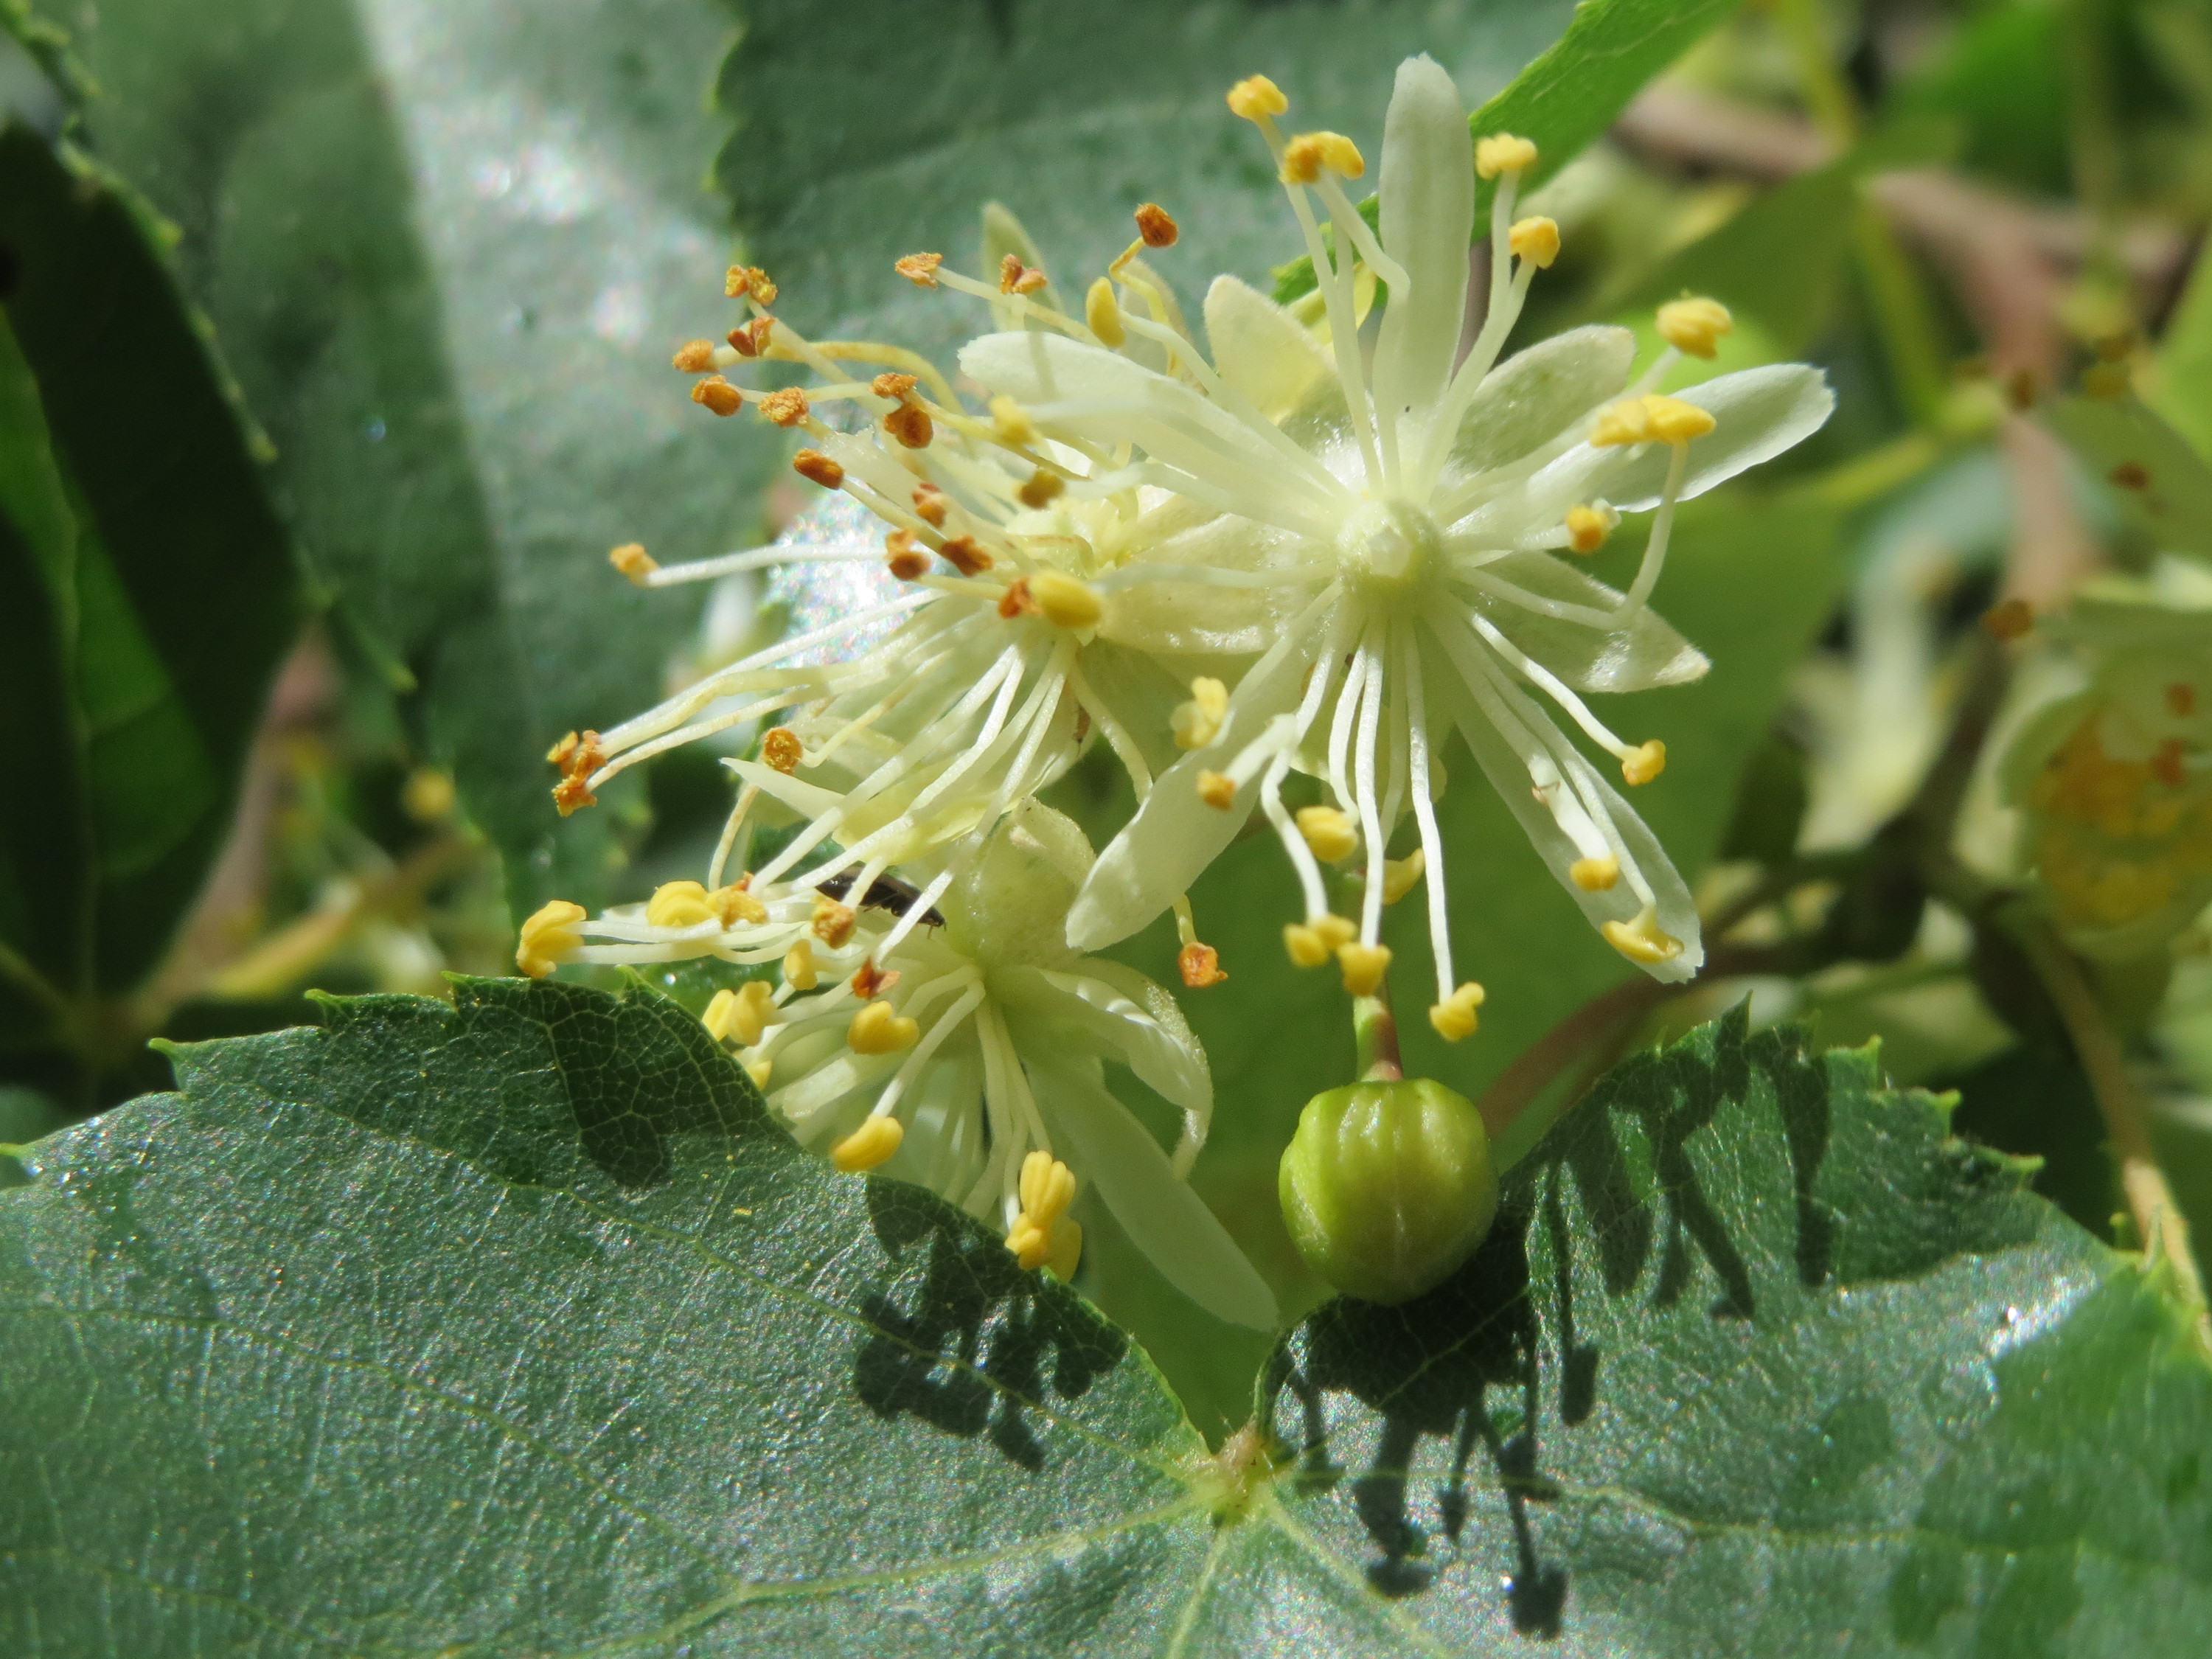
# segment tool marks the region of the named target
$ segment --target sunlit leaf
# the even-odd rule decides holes
[[[2212,1433],[2212,1370],[2165,1288],[2022,1191],[2020,1169],[1946,1139],[1939,1104],[1879,1091],[1870,1054],[1808,1055],[1793,1038],[1727,1023],[1619,1070],[1507,1182],[1501,1219],[1468,1269],[1405,1309],[1328,1305],[1284,1347],[1261,1401],[1279,1439],[1212,1460],[1139,1350],[1069,1291],[1016,1269],[998,1240],[919,1190],[840,1176],[795,1150],[696,1021],[654,996],[475,981],[453,1007],[404,998],[334,1006],[326,1027],[181,1050],[182,1095],[147,1098],[29,1150],[33,1182],[0,1196],[0,1640],[25,1658],[349,1652],[802,1654],[1504,1655],[1542,1634],[1593,1656],[1824,1653],[1847,1630],[1859,1652],[2193,1655],[2212,1603],[2212,1498],[2199,1451]]]

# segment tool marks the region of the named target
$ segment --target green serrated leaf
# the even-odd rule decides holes
[[[1508,1180],[1503,1218],[1466,1271],[1405,1309],[1330,1304],[1287,1343],[1262,1395],[1275,1459],[1248,1440],[1212,1460],[1139,1350],[1066,1290],[1015,1269],[997,1239],[916,1188],[840,1176],[797,1151],[693,1018],[650,993],[470,981],[453,1007],[401,997],[331,1005],[326,1027],[176,1050],[182,1094],[152,1097],[26,1150],[31,1184],[0,1194],[0,1640],[27,1659],[216,1653],[1162,1654],[1503,1655],[1548,1632],[1571,1653],[1825,1653],[1843,1629],[1863,1652],[2190,1654],[2209,1611],[2212,1370],[2164,1291],[2022,1190],[2019,1168],[1948,1139],[1936,1102],[1881,1091],[1869,1053],[1809,1056],[1788,1033],[1747,1034],[1741,1016],[1620,1068]]]
[[[1298,244],[1264,145],[1223,103],[1228,87],[1255,72],[1273,76],[1292,100],[1289,124],[1344,131],[1375,157],[1396,65],[1408,54],[1427,51],[1449,70],[1471,103],[1502,87],[1577,14],[1555,0],[1506,6],[1383,0],[1349,16],[1336,8],[1136,0],[1102,16],[1047,0],[826,8],[800,0],[744,0],[744,32],[722,70],[719,100],[737,126],[718,167],[751,252],[781,283],[780,308],[802,327],[904,343],[937,357],[988,325],[981,307],[950,293],[921,294],[892,273],[896,257],[928,248],[969,269],[984,202],[1006,204],[1041,247],[1063,301],[1079,306],[1084,286],[1132,240],[1131,211],[1152,199],[1178,216],[1181,241],[1150,261],[1194,315],[1206,283],[1224,270],[1264,286],[1267,270]]]
[[[1368,1653],[1512,1651],[1519,1637],[1560,1637],[1565,1651],[1631,1655],[1832,1652],[1839,1632],[1863,1654],[2191,1654],[2212,1608],[2212,1498],[2201,1451],[2212,1431],[2212,1365],[2163,1272],[2146,1277],[2024,1191],[2023,1166],[1946,1138],[1944,1108],[1928,1095],[1883,1093],[1872,1051],[1810,1054],[1789,1031],[1750,1034],[1741,1011],[1669,1049],[1619,1066],[1508,1180],[1500,1225],[1457,1280],[1401,1309],[1332,1304],[1299,1332],[1268,1388],[1273,1423],[1300,1455],[1275,1489],[1304,1537],[1370,1584]],[[1224,1598],[1224,1633],[1249,1626],[1250,1597]]]
[[[526,908],[554,890],[596,904],[609,883],[606,813],[558,821],[542,755],[566,729],[609,724],[653,700],[670,653],[696,620],[702,589],[644,594],[607,568],[610,546],[640,540],[669,559],[723,552],[758,529],[757,491],[775,449],[690,404],[667,358],[679,341],[726,327],[720,210],[700,177],[717,133],[701,101],[727,25],[714,0],[442,6],[416,0],[113,0],[96,9],[56,8],[101,89],[83,111],[88,139],[181,228],[179,256],[279,455],[276,474],[309,560],[391,672],[426,749],[453,763],[464,804],[505,854],[511,898]]]
[[[25,751],[1,816],[7,868],[0,875],[0,1032],[11,1072],[86,1111],[97,1103],[97,1075],[136,1039],[120,1000],[149,974],[196,891],[223,832],[268,684],[305,610],[290,549],[252,452],[255,434],[173,282],[144,210],[108,175],[15,123],[0,130],[0,280],[8,319],[0,336],[0,495],[10,724]]]

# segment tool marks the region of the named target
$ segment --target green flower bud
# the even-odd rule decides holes
[[[1323,1092],[1309,1102],[1279,1165],[1279,1190],[1285,1222],[1305,1261],[1322,1279],[1345,1294],[1385,1304],[1401,1303],[1436,1285],[1461,1265],[1486,1234],[1497,1210],[1498,1191],[1483,1121],[1471,1101],[1430,1079],[1361,1083]]]

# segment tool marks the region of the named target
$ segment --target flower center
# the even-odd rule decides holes
[[[1401,501],[1363,501],[1346,520],[1337,537],[1337,549],[1346,571],[1363,587],[1382,596],[1408,592],[1426,576],[1440,550],[1440,533],[1431,517],[1422,509]]]

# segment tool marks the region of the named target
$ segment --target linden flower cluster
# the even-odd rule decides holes
[[[897,261],[902,277],[984,301],[995,326],[958,352],[963,390],[927,359],[882,342],[809,341],[772,312],[777,289],[759,269],[732,267],[726,288],[750,313],[723,345],[695,340],[677,354],[699,404],[724,416],[746,407],[805,436],[794,468],[872,514],[881,544],[774,546],[664,568],[637,546],[616,550],[616,567],[647,587],[793,562],[878,563],[894,586],[885,599],[724,668],[641,716],[556,746],[564,815],[623,769],[670,747],[769,719],[708,873],[596,921],[559,904],[530,919],[518,961],[534,974],[567,960],[647,963],[702,954],[781,971],[719,997],[708,1023],[741,1049],[776,1109],[847,1169],[885,1167],[1002,1220],[1023,1261],[1072,1266],[1081,1194],[1094,1189],[1176,1281],[1207,1305],[1257,1310],[1265,1289],[1181,1185],[1211,1108],[1201,1056],[1161,988],[1087,956],[1173,911],[1186,988],[1224,976],[1191,914],[1189,888],[1257,811],[1281,843],[1303,898],[1283,937],[1294,963],[1336,966],[1355,997],[1384,994],[1383,908],[1420,888],[1429,913],[1435,1030],[1455,1042],[1475,1030],[1482,986],[1456,975],[1437,817],[1443,746],[1456,732],[1575,903],[1623,956],[1659,979],[1687,979],[1703,960],[1693,905],[1662,848],[1555,714],[1638,786],[1660,775],[1664,747],[1616,736],[1581,697],[1694,680],[1706,659],[1650,610],[1678,504],[1802,440],[1832,406],[1816,369],[1768,366],[1659,393],[1684,354],[1711,359],[1731,321],[1718,304],[1687,298],[1660,308],[1664,350],[1638,375],[1628,330],[1583,327],[1499,361],[1534,278],[1560,251],[1556,223],[1514,213],[1535,146],[1503,133],[1476,141],[1450,77],[1425,57],[1402,64],[1386,118],[1375,228],[1344,191],[1367,163],[1342,134],[1284,132],[1285,94],[1262,76],[1239,82],[1227,101],[1268,146],[1317,283],[1295,309],[1224,275],[1206,293],[1203,349],[1144,254],[1176,242],[1175,220],[1148,203],[1128,247],[1073,301],[1003,210],[986,213],[998,267],[978,280],[925,252]],[[1139,807],[1097,859],[1030,799],[1102,741],[1129,778]],[[1130,1069],[1187,1114],[1176,1156],[1161,1154],[1093,1074],[1104,1060]],[[1572,564],[1638,512],[1653,514],[1638,572],[1622,593]],[[1483,322],[1462,352],[1478,180],[1492,183]],[[720,373],[750,360],[802,365],[808,385],[754,392]],[[853,629],[894,628],[848,661],[808,660]],[[750,868],[755,829],[770,813],[799,828]],[[1042,856],[1055,882],[1022,874]]]
[[[2194,605],[2164,605],[2149,595],[2107,593],[2078,598],[2069,617],[2046,623],[2043,632],[2086,654],[2093,667],[2087,688],[2037,715],[2007,757],[2008,793],[2024,806],[2024,847],[2069,941],[2092,955],[2124,960],[2159,948],[2212,902],[2212,592],[2198,592]]]

